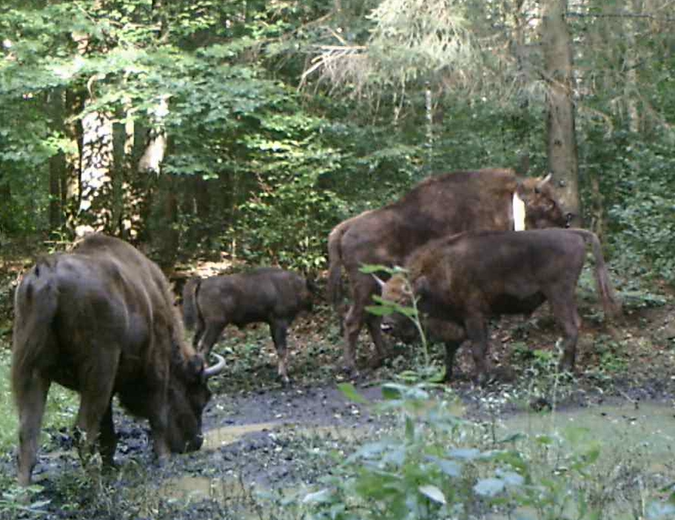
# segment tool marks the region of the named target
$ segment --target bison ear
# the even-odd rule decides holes
[[[430,290],[430,284],[428,278],[425,276],[421,276],[415,281],[413,286],[415,294],[419,297],[425,297],[429,294]]]
[[[198,381],[203,377],[206,364],[203,357],[198,354],[194,354],[189,360],[187,364],[187,372],[188,376],[191,381]]]

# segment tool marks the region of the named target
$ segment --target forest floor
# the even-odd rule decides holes
[[[121,410],[116,410],[116,428],[120,438],[116,459],[120,471],[104,484],[92,486],[91,476],[81,470],[68,429],[50,430],[35,475],[46,518],[120,518],[120,508],[130,508],[138,518],[226,518],[240,507],[249,511],[255,489],[276,496],[272,502],[281,512],[286,494],[317,482],[366,440],[379,438],[395,427],[396,418],[376,407],[382,400],[381,384],[388,381],[413,382],[423,358],[419,347],[395,343],[384,366],[375,370],[364,369],[356,379],[348,380],[340,369],[341,346],[335,315],[319,301],[312,316],[297,319],[289,336],[291,386],[284,386],[277,380],[275,355],[267,325],[252,325],[241,331],[230,326],[216,349],[228,359],[227,369],[211,383],[214,395],[205,415],[206,444],[199,452],[173,458],[169,464],[159,469],[153,461],[146,423],[128,418]],[[558,329],[546,305],[529,318],[502,319],[491,326],[491,356],[500,378],[484,387],[476,387],[465,374],[471,373],[473,363],[466,347],[458,354],[459,376],[455,383],[434,391],[457,400],[457,414],[478,421],[492,421],[546,409],[571,410],[609,402],[622,404],[659,403],[671,406],[675,397],[675,303],[665,287],[649,292],[623,294],[625,319],[609,328],[604,325],[589,280],[582,277],[578,299],[584,323],[578,344],[577,375],[571,379],[556,373]],[[10,347],[11,289],[25,262],[4,260],[0,268],[0,348]],[[0,458],[0,482],[15,478],[12,453]],[[353,402],[338,389],[339,384],[351,381],[368,403]],[[2,505],[0,496],[0,518],[28,517],[33,513]],[[367,366],[370,343],[364,332],[360,340],[360,366]],[[431,359],[440,367],[442,356],[441,347],[431,347]],[[139,475],[153,486],[137,485]],[[262,517],[276,517],[268,509]],[[114,490],[125,488],[123,498]]]

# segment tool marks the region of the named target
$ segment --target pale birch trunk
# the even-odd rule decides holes
[[[94,111],[85,115],[82,119],[82,140],[80,186],[80,200],[77,219],[78,223],[75,229],[77,236],[81,236],[89,232],[110,232],[112,225],[112,213],[111,209],[113,188],[113,127],[110,115],[99,111]]]

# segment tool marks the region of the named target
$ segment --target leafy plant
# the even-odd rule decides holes
[[[388,300],[376,295],[373,296],[376,305],[367,306],[366,310],[371,313],[380,316],[388,316],[395,313],[401,314],[411,321],[415,328],[419,337],[424,361],[424,365],[421,376],[431,381],[439,381],[441,377],[436,366],[432,363],[426,334],[423,325],[421,316],[417,304],[417,299],[414,294],[412,285],[407,275],[407,271],[399,266],[389,267],[381,265],[363,265],[360,270],[363,273],[373,275],[378,272],[383,272],[390,276],[399,276],[403,278],[404,287],[404,291],[411,296],[411,305],[407,306]],[[410,381],[410,377],[406,378]]]

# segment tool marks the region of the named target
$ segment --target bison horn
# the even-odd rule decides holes
[[[207,378],[214,376],[222,372],[225,366],[225,360],[223,356],[213,353],[213,356],[219,361],[215,365],[207,367],[204,371],[204,376]]]
[[[386,284],[383,280],[374,274],[372,274],[373,277],[380,287],[383,288]]]
[[[541,189],[544,185],[551,181],[552,177],[552,173],[549,173],[548,175],[537,184],[537,189]]]

